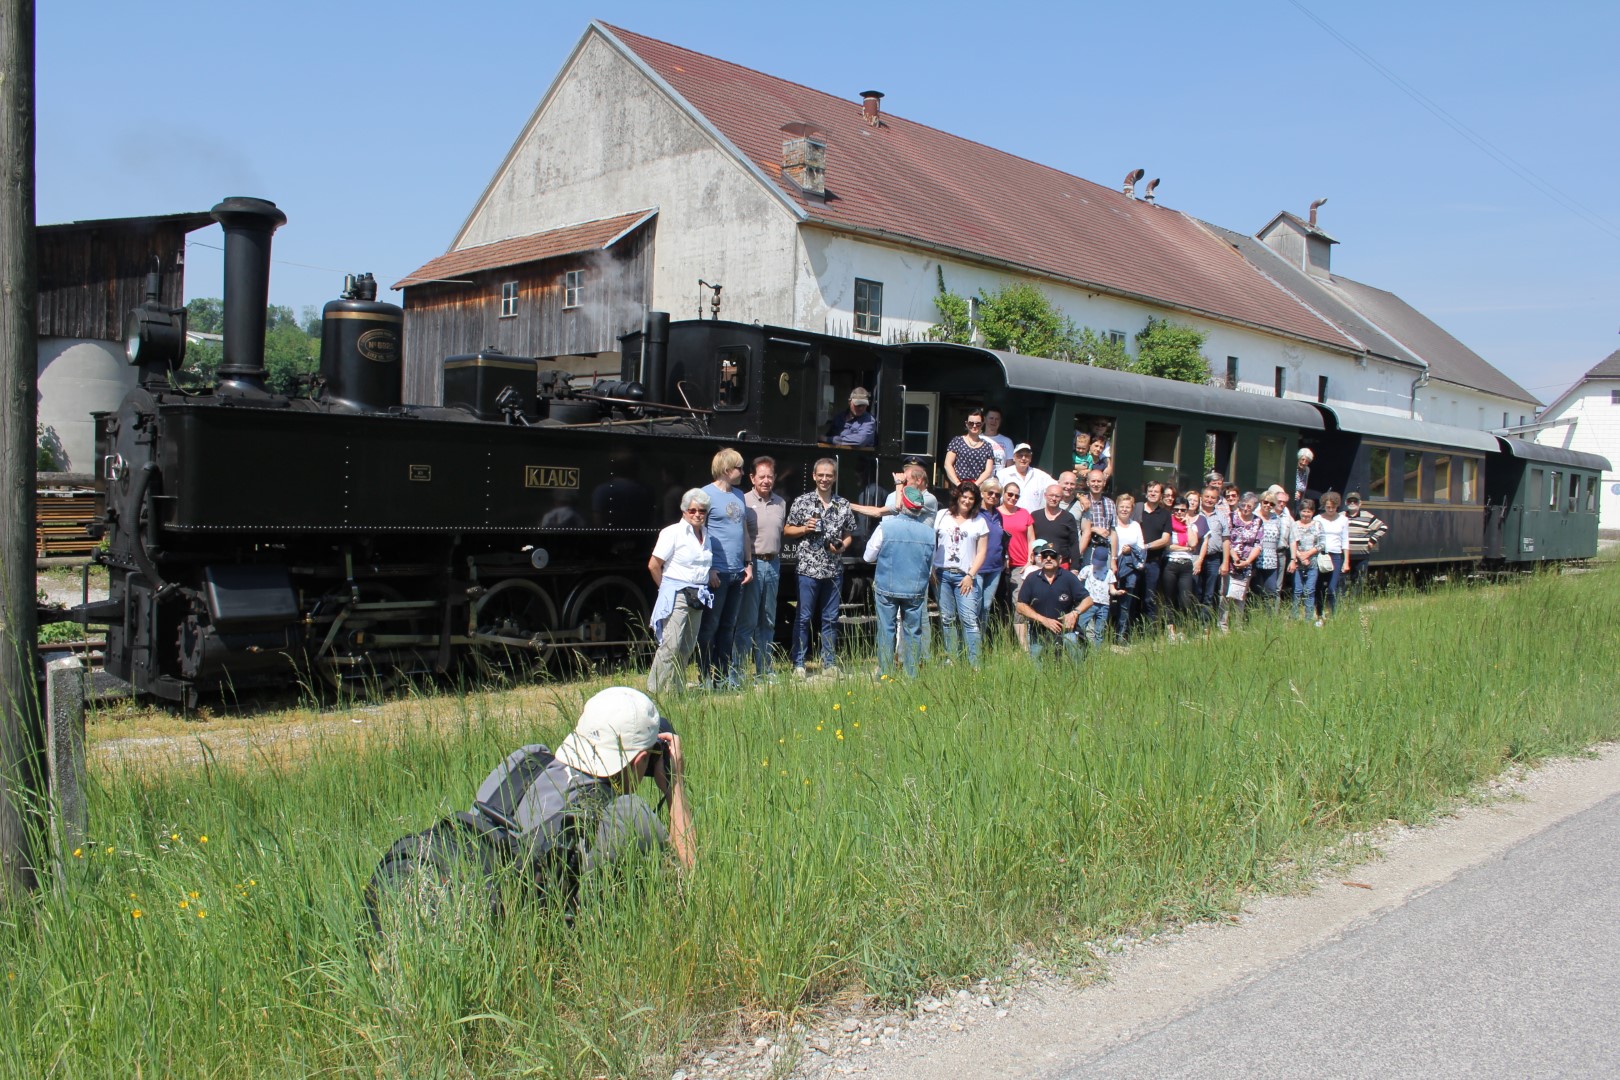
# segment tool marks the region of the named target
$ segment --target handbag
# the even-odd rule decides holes
[[[1321,553],[1316,556],[1317,568],[1321,573],[1331,573],[1334,568],[1334,564],[1331,555],[1327,553]]]
[[[1234,576],[1229,581],[1226,595],[1228,599],[1235,601],[1244,601],[1249,585],[1247,577],[1240,579]]]

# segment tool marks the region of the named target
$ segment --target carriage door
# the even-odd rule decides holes
[[[822,434],[816,427],[817,407],[820,400],[818,352],[809,342],[781,337],[771,337],[767,339],[762,376],[760,435],[768,439],[781,439],[810,443],[818,442]]]
[[[929,470],[931,482],[937,479],[935,475],[935,452],[939,407],[939,393],[905,390],[904,395],[901,452],[903,460],[920,459]]]

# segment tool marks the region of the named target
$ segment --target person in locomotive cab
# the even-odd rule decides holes
[[[710,615],[704,619],[696,645],[701,680],[708,689],[734,689],[740,686],[739,667],[734,656],[736,631],[745,589],[754,576],[752,540],[746,527],[747,505],[736,489],[742,478],[742,456],[733,448],[722,449],[713,457],[711,467],[713,482],[702,489],[710,498],[707,515],[707,543],[712,553],[715,578],[714,601]]]
[[[701,489],[689,489],[680,500],[682,519],[660,531],[647,567],[658,591],[650,621],[654,638],[659,642],[648,676],[648,692],[684,692],[686,667],[696,646],[706,610],[713,604],[718,577],[713,568],[713,555],[708,543],[706,524],[711,498]]]
[[[855,524],[849,502],[834,492],[837,476],[837,462],[830,457],[815,461],[812,473],[815,489],[796,498],[790,507],[784,528],[784,538],[797,541],[798,606],[792,645],[792,659],[796,676],[805,677],[813,619],[820,625],[823,674],[836,674],[837,627],[843,574],[842,557],[854,536]]]
[[[826,432],[826,440],[834,446],[857,447],[874,447],[876,442],[877,426],[875,417],[870,414],[870,394],[864,387],[856,387],[851,391],[848,401],[848,408],[831,423]]]

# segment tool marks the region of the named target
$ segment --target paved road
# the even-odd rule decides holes
[[[1620,795],[1569,818],[1333,942],[1305,953],[1161,1028],[1094,1059],[1069,1064],[1047,1074],[1064,1078],[1339,1077],[1415,1078],[1620,1076]]]

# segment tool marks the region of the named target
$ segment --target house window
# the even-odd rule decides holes
[[[512,281],[501,284],[500,301],[500,318],[514,317],[517,312],[518,282]]]
[[[1318,377],[1317,401],[1325,404],[1327,400],[1329,380],[1327,376],[1323,375]]]
[[[1285,396],[1286,388],[1286,369],[1282,366],[1275,367],[1274,382],[1274,397],[1281,398]]]
[[[582,302],[582,293],[584,274],[583,270],[566,271],[564,276],[563,307],[566,310],[580,307]]]
[[[1504,429],[1510,426],[1510,417],[1509,413],[1505,411],[1503,414],[1502,426]]]
[[[1235,356],[1226,356],[1226,367],[1225,386],[1229,389],[1236,389],[1239,384],[1239,358]]]
[[[855,285],[854,312],[854,328],[857,333],[872,334],[881,334],[882,308],[882,283],[856,278]]]
[[[1620,404],[1620,389],[1611,389],[1611,404]]]
[[[1113,330],[1109,330],[1106,335],[1108,342],[1115,345],[1124,346],[1126,338],[1124,331]]]

